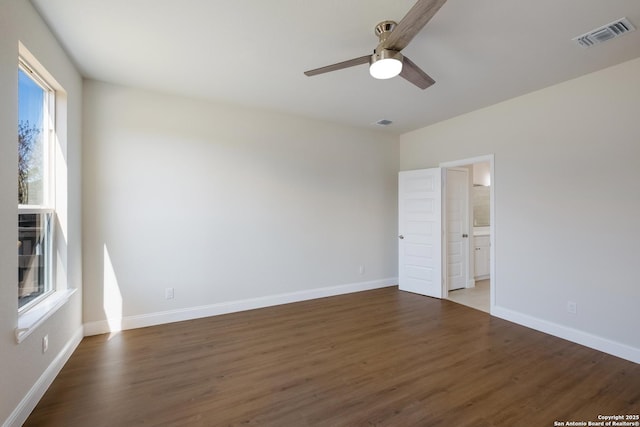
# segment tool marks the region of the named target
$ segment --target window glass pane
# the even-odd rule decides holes
[[[50,271],[52,248],[52,212],[41,212],[39,213],[19,213],[18,257],[19,267],[18,300],[20,308],[51,290],[51,278]]]
[[[43,142],[46,136],[44,127],[46,91],[32,79],[23,70],[19,68],[18,91],[19,116],[18,131],[18,203],[25,205],[45,205],[44,183],[46,171],[45,166],[45,148]]]

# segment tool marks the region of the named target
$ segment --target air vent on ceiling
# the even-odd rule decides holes
[[[572,40],[577,42],[581,47],[590,47],[594,45],[620,36],[637,29],[631,24],[627,18],[622,18],[618,20],[593,30],[587,33],[572,39]]]

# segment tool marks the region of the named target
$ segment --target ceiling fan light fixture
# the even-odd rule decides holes
[[[398,52],[386,49],[381,49],[375,51],[370,60],[370,69],[369,69],[371,76],[377,79],[388,79],[399,75],[402,70],[403,60],[403,56]]]

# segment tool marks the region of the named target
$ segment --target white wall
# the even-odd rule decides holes
[[[565,336],[611,349],[624,357],[640,362],[640,326],[638,263],[640,256],[640,119],[640,58],[607,69],[406,134],[401,136],[401,170],[407,170],[437,166],[442,162],[495,153],[495,225],[496,275],[493,279],[498,314],[539,328],[561,333]],[[567,313],[567,301],[577,302],[577,315]]]
[[[80,150],[81,78],[57,42],[28,1],[2,1],[0,3],[0,113],[0,423],[17,426],[22,422],[82,335],[82,323],[81,291],[74,293],[69,302],[38,328],[20,344],[16,343],[14,332],[17,325],[17,164],[17,65],[19,40],[67,91],[67,150],[64,154],[69,190],[66,206],[60,206],[66,222],[66,252],[61,256],[69,286],[80,288],[82,277],[81,265],[80,188]],[[41,345],[43,335],[49,335],[49,349],[43,355]]]
[[[84,86],[84,263],[85,280],[84,317],[89,333],[104,332],[109,317],[124,317],[123,328],[174,320],[177,310],[187,318],[207,313],[196,308],[282,294],[301,293],[339,285],[379,286],[397,283],[396,241],[398,148],[397,137],[377,131],[360,130],[279,114],[121,87],[87,80]],[[165,300],[165,288],[175,288],[175,299]]]

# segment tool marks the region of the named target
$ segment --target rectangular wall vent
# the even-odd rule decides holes
[[[627,18],[623,18],[593,30],[587,33],[571,39],[583,47],[590,47],[603,42],[620,36],[637,29],[631,24]]]

